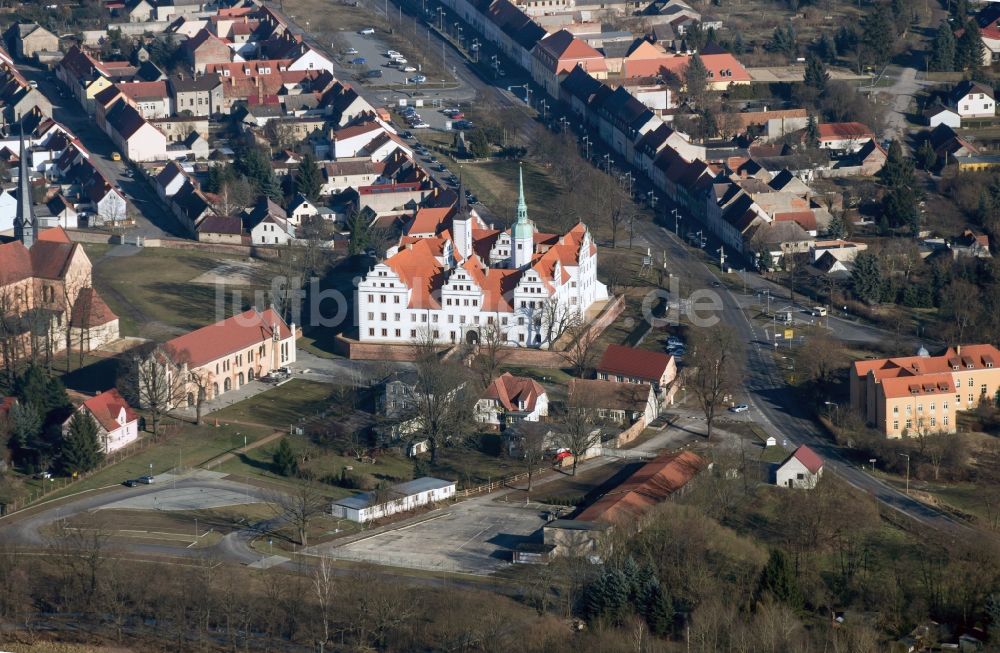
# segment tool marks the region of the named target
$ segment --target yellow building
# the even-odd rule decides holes
[[[889,437],[911,436],[923,433],[955,433],[957,411],[976,409],[981,402],[997,402],[1000,398],[1000,350],[989,344],[950,347],[941,356],[931,356],[923,349],[917,356],[857,361],[853,365],[850,381],[851,407],[870,424]]]

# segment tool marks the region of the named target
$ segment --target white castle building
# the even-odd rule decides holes
[[[463,189],[459,189],[459,201],[454,208],[422,208],[398,245],[387,250],[386,259],[375,266],[359,284],[356,292],[357,322],[361,342],[405,343],[431,336],[439,343],[479,342],[485,328],[499,328],[508,345],[547,348],[570,325],[578,322],[593,303],[608,298],[607,287],[597,280],[597,249],[586,226],[580,223],[563,235],[537,232],[528,216],[521,175],[516,223],[508,230],[490,229],[466,204]]]

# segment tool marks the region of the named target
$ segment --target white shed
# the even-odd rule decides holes
[[[456,482],[430,477],[424,477],[393,486],[387,492],[386,500],[376,504],[376,492],[366,492],[335,501],[332,506],[331,513],[334,517],[345,518],[355,522],[362,523],[415,509],[415,508],[454,497],[456,492]]]
[[[776,486],[783,487],[805,489],[812,489],[822,475],[824,463],[822,459],[808,447],[802,444],[776,469]]]

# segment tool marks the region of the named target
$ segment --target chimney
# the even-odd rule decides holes
[[[961,344],[960,344],[956,346],[956,355],[959,356],[961,355]]]

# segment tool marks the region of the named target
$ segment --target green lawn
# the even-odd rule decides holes
[[[219,319],[216,309],[217,289],[213,284],[191,283],[192,279],[225,263],[240,260],[239,258],[204,252],[154,248],[148,248],[133,256],[103,258],[93,269],[94,285],[111,309],[119,316],[121,335],[136,335],[161,339],[209,324]],[[223,307],[226,315],[233,314],[234,291],[242,291],[237,308],[241,309],[253,303],[252,287],[227,284],[219,293],[226,300]]]
[[[255,396],[210,414],[212,419],[240,421],[272,425],[277,428],[287,428],[290,424],[298,422],[300,418],[313,416],[336,401],[334,385],[295,379]]]
[[[185,468],[198,466],[217,456],[243,446],[245,435],[249,444],[273,432],[270,428],[253,427],[226,424],[220,420],[220,426],[214,427],[214,421],[198,426],[184,424],[172,433],[170,428],[164,429],[169,433],[161,436],[160,440],[119,463],[107,467],[65,487],[46,498],[53,498],[82,491],[117,484],[128,478],[133,478],[150,473],[150,464],[154,475],[166,472],[180,465]]]

